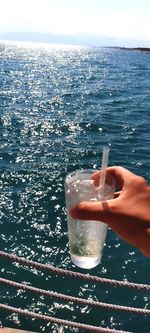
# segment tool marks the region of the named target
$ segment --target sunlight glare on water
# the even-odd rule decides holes
[[[1,198],[0,202],[1,250],[44,263],[76,271],[84,272],[73,265],[69,255],[64,192],[64,179],[67,173],[79,168],[99,168],[102,149],[105,144],[110,144],[110,164],[121,165],[143,176],[149,181],[149,158],[150,154],[149,137],[150,129],[149,94],[150,59],[148,54],[144,53],[110,49],[36,45],[8,43],[0,43],[0,138],[1,142],[0,153],[0,180]],[[1,302],[33,311],[40,311],[51,316],[106,327],[132,331],[138,333],[149,333],[148,318],[144,317],[106,310],[101,310],[71,303],[66,304],[55,300],[14,289],[3,285],[0,292],[0,298]],[[145,308],[149,308],[149,296],[147,292],[114,288],[108,285],[99,285],[79,280],[70,279],[14,264],[1,259],[1,277],[35,286],[41,288],[105,302]],[[141,283],[149,283],[150,276],[149,265],[149,260],[141,255],[139,251],[125,243],[109,230],[101,264],[94,269],[86,272],[93,275],[121,280],[125,280]],[[3,312],[0,317],[4,326],[19,328],[35,331],[56,332],[79,332],[79,330],[27,319],[17,315]]]

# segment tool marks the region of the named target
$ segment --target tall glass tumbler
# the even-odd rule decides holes
[[[90,170],[80,169],[82,170],[77,170],[67,175],[65,179],[65,191],[67,214],[68,232],[70,253],[72,262],[77,266],[81,268],[90,269],[96,266],[100,263],[101,259],[106,236],[107,232],[107,226],[105,223],[93,220],[76,220],[71,217],[70,213],[70,209],[78,203],[82,201],[98,201],[112,199],[114,195],[116,182],[113,177],[106,178],[106,183],[104,187],[104,192],[100,197],[98,187],[95,187],[93,181],[91,177],[94,171]]]

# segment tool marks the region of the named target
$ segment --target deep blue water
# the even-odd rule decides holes
[[[72,264],[69,256],[64,196],[64,178],[67,173],[78,168],[100,168],[102,148],[104,144],[110,144],[110,165],[121,165],[150,180],[150,54],[134,51],[95,48],[38,46],[24,44],[0,43],[0,199],[0,250],[59,267],[86,273]],[[145,316],[92,308],[41,297],[5,286],[0,286],[0,301],[11,306],[16,306],[62,318],[100,326],[125,330],[137,333],[150,333],[150,319]],[[25,282],[34,286],[85,298],[92,298],[96,300],[135,307],[150,308],[150,300],[148,292],[116,288],[105,285],[101,285],[55,275],[20,266],[1,259],[0,264],[1,277],[20,282]],[[150,259],[146,258],[136,249],[125,243],[109,230],[103,256],[102,263],[87,273],[97,276],[149,284],[150,278]],[[4,326],[26,329],[38,332],[60,332],[56,324],[47,325],[43,322],[0,311],[0,319]],[[61,332],[78,332],[78,330],[63,327]]]

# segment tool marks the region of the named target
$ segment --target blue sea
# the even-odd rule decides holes
[[[150,259],[145,257],[135,248],[126,243],[109,230],[101,264],[91,270],[82,270],[72,264],[69,254],[64,193],[64,178],[68,172],[81,168],[100,168],[103,146],[108,144],[110,148],[109,165],[121,165],[144,177],[150,182],[150,54],[142,52],[117,49],[17,43],[0,42],[0,250],[56,267],[106,278],[148,284],[150,280]],[[150,333],[150,318],[147,316],[125,312],[100,309],[44,297],[2,285],[0,285],[0,302],[11,306],[18,307],[60,318],[118,330],[124,330],[136,333]],[[150,292],[110,286],[62,276],[19,265],[0,257],[0,267],[1,277],[45,289],[83,298],[121,305],[150,309]],[[54,333],[60,332],[59,326],[0,310],[0,320],[4,326],[39,332]],[[80,332],[77,329],[61,326],[61,333]]]

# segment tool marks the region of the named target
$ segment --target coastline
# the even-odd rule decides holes
[[[125,47],[115,46],[117,47],[113,46],[115,47],[107,47],[113,49],[117,49],[131,51],[137,51],[150,53],[150,48],[146,47],[134,47],[136,48],[129,47]]]

